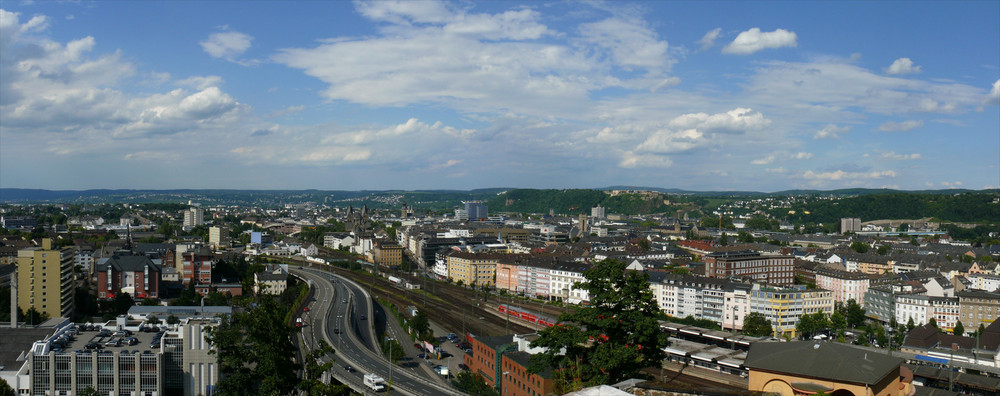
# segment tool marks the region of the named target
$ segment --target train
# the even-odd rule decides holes
[[[509,313],[511,315],[532,323],[536,323],[543,326],[551,327],[555,325],[556,320],[546,316],[538,314],[532,311],[517,307],[513,307],[506,304],[500,304],[498,307],[498,311],[505,314]]]

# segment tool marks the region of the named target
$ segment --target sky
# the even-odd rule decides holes
[[[789,189],[888,188],[892,189],[1000,188],[1000,1],[835,2],[537,1],[446,2],[430,1],[5,1],[0,2],[0,188],[82,189],[104,188],[347,189],[595,188],[618,185],[706,190],[779,191]]]

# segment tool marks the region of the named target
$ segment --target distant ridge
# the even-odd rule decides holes
[[[10,188],[0,188],[0,202],[66,202],[100,200],[116,197],[125,198],[138,195],[171,196],[176,201],[186,195],[217,197],[252,194],[260,194],[282,196],[293,196],[297,195],[355,197],[376,194],[442,194],[467,195],[466,199],[477,199],[507,191],[518,190],[538,190],[518,188],[486,188],[467,190],[441,189],[417,190],[287,190],[215,189],[113,189],[57,190]],[[831,195],[840,196],[897,193],[945,194],[1000,192],[996,189],[986,190],[955,189],[919,190],[869,189],[862,188],[827,190],[788,190],[773,192],[741,191],[698,191],[668,188],[617,185],[599,188],[582,188],[576,190],[637,190],[654,191],[669,194],[676,194],[710,196],[774,196],[797,195]]]

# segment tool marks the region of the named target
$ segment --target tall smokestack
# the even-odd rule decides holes
[[[11,303],[10,307],[11,313],[11,323],[10,328],[16,328],[17,326],[17,288],[17,272],[15,268],[15,271],[11,273],[10,283],[11,287]]]

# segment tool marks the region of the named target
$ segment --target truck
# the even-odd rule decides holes
[[[364,377],[364,384],[368,387],[374,391],[378,392],[385,389],[385,380],[381,377],[376,374],[366,374]]]

